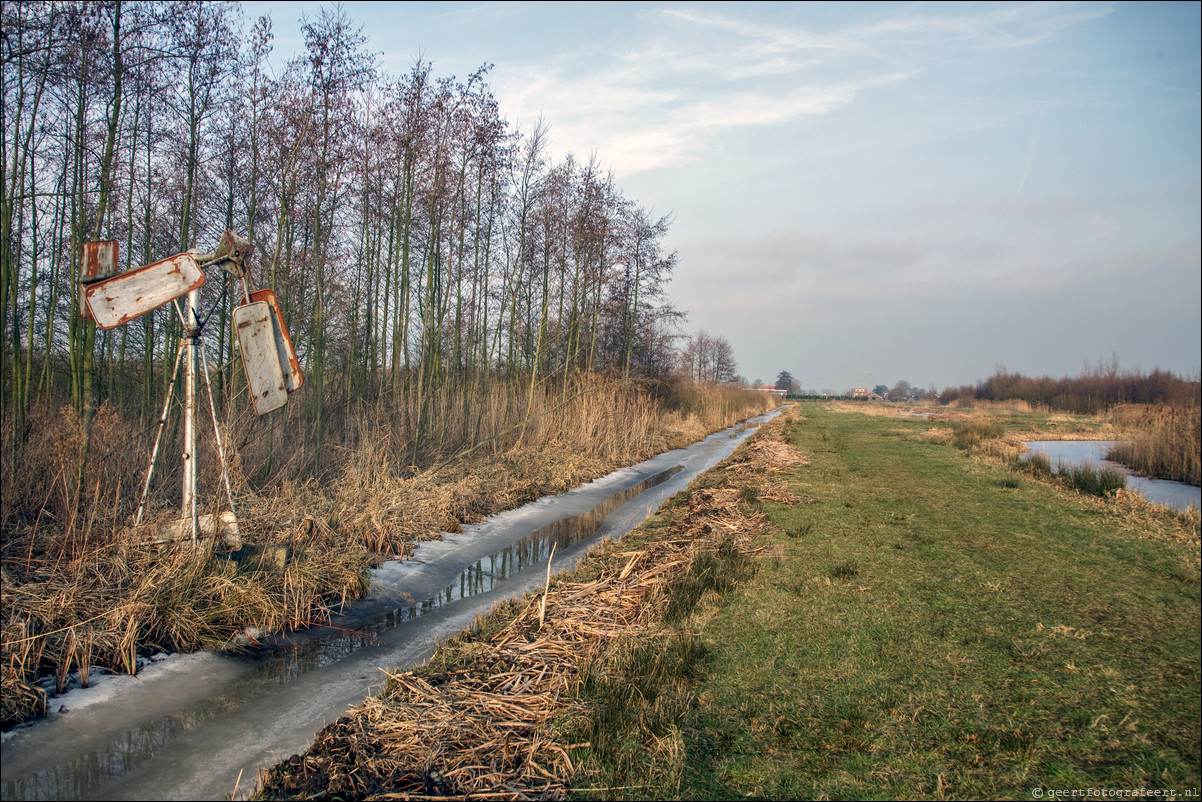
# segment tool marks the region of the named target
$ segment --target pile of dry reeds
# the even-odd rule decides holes
[[[604,543],[570,576],[514,604],[502,604],[470,631],[441,646],[429,665],[413,673],[390,673],[387,690],[320,732],[308,752],[280,764],[262,775],[258,798],[414,799],[451,796],[473,799],[562,799],[574,773],[572,750],[588,744],[558,743],[551,723],[589,714],[574,692],[587,666],[596,663],[610,645],[659,629],[669,601],[668,588],[688,573],[692,562],[721,545],[748,553],[762,549],[767,517],[741,502],[743,486],[764,481],[765,475],[805,464],[805,459],[782,441],[779,423],[765,428],[674,505],[681,515],[664,538],[649,540],[633,551],[621,541]],[[785,497],[789,490],[779,483],[770,492]]]

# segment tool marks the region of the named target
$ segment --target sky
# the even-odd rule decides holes
[[[679,255],[669,295],[689,315],[681,331],[726,336],[745,378],[772,382],[786,370],[807,390],[842,390],[898,382],[939,389],[981,381],[1001,368],[1031,376],[1065,377],[1114,360],[1122,370],[1164,369],[1195,380],[1202,369],[1202,106],[1202,3],[557,3],[535,2],[399,3],[343,2],[347,16],[360,24],[384,74],[402,76],[420,56],[438,77],[465,77],[484,64],[493,64],[488,80],[511,127],[529,133],[540,117],[549,125],[552,155],[597,156],[628,198],[673,221],[665,246]],[[277,58],[301,51],[300,17],[316,18],[331,3],[243,2],[248,19],[271,14]]]

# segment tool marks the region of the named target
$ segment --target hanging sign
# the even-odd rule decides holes
[[[184,253],[172,257],[86,284],[84,290],[87,305],[99,328],[110,329],[130,321],[203,285],[206,279],[192,254]]]
[[[249,392],[257,414],[262,415],[286,405],[288,396],[275,331],[275,320],[271,305],[264,300],[236,307],[233,312],[233,324],[246,375]]]
[[[101,279],[109,277],[116,273],[119,259],[119,242],[114,240],[83,242],[80,261],[79,284],[79,311],[82,318],[86,319],[91,317],[90,310],[85,300],[85,286]]]
[[[284,324],[284,319],[277,295],[272,289],[262,289],[250,293],[250,301],[255,302],[267,302],[271,308],[275,322],[274,331],[279,360],[283,371],[286,390],[290,395],[303,385],[304,376],[295,353],[289,333]]]

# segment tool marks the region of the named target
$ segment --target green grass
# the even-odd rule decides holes
[[[606,799],[619,787],[631,798],[673,798],[684,768],[680,761],[684,753],[671,747],[680,742],[682,724],[695,700],[694,691],[698,663],[707,655],[703,639],[687,622],[701,598],[719,596],[755,574],[755,563],[725,542],[714,551],[700,554],[680,581],[669,588],[664,619],[669,627],[637,637],[623,637],[610,644],[600,657],[582,667],[578,694],[589,700],[594,715],[575,721],[569,742],[589,744],[586,754],[577,753],[574,759],[589,766],[594,777],[600,777]]]
[[[788,435],[813,461],[791,477],[794,489],[818,502],[794,506],[757,502],[780,528],[772,554],[697,597],[693,612],[659,640],[641,644],[653,654],[675,654],[676,674],[655,668],[673,700],[651,738],[646,729],[621,729],[642,708],[633,708],[602,729],[643,743],[619,767],[594,754],[586,767],[595,790],[581,795],[709,799],[758,798],[1033,798],[1032,789],[1199,788],[1201,620],[1198,545],[1141,538],[1094,498],[1072,497],[1041,481],[1018,481],[1012,469],[921,438],[922,431],[939,423],[828,413],[816,405],[804,405],[805,419],[790,426]],[[633,659],[618,683],[641,699],[662,698],[635,676],[644,676]]]

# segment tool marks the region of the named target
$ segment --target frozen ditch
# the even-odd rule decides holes
[[[104,676],[94,686],[50,700],[51,712],[42,719],[4,734],[0,781],[1,799],[222,799],[234,793],[243,798],[255,787],[258,771],[305,749],[319,729],[382,687],[385,669],[410,669],[428,658],[435,643],[460,631],[499,600],[542,585],[553,544],[552,572],[571,568],[599,539],[619,536],[641,523],[667,499],[728,454],[778,410],[604,477],[562,495],[545,498],[418,546],[412,559],[387,563],[373,573],[372,594],[348,607],[327,626],[270,638],[252,655],[205,653],[174,656],[148,667],[135,677]]]

